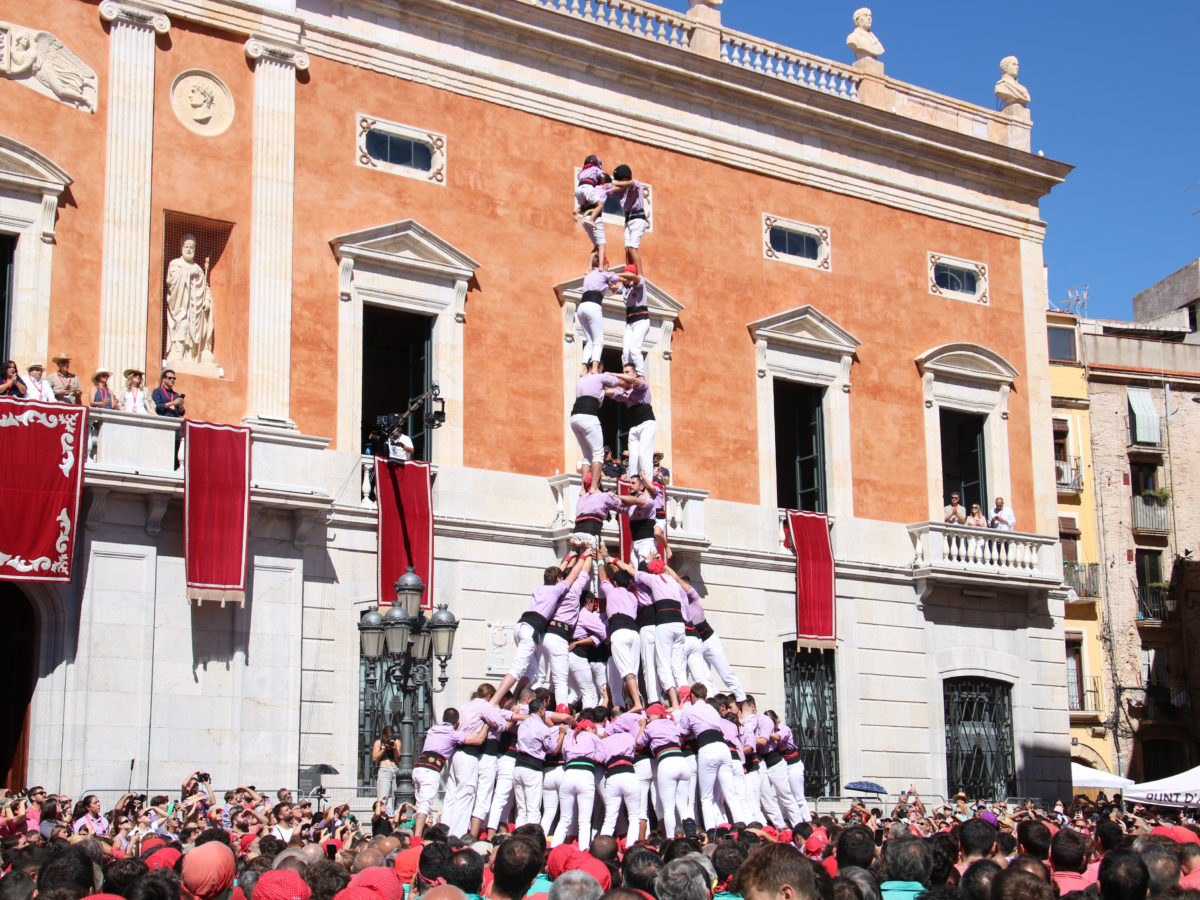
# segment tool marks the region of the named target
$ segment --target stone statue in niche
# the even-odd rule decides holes
[[[43,94],[91,113],[95,113],[97,93],[97,77],[94,71],[51,33],[27,28],[7,22],[0,22],[0,75],[19,81]]]
[[[1007,56],[1001,61],[1000,66],[1002,77],[995,85],[995,95],[1006,107],[1016,103],[1025,108],[1030,103],[1030,94],[1027,88],[1018,81],[1019,69],[1019,62],[1016,56]]]
[[[853,15],[855,29],[847,38],[846,42],[848,47],[855,52],[856,61],[865,58],[876,59],[885,52],[881,42],[872,32],[872,10],[864,7],[856,10]]]
[[[213,299],[209,284],[210,259],[206,258],[202,267],[196,260],[196,238],[189,234],[183,237],[180,256],[170,261],[167,272],[167,351],[166,358],[168,362],[177,361],[207,363],[213,363]]]

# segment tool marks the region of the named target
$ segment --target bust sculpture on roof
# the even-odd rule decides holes
[[[1018,81],[1019,67],[1019,62],[1016,56],[1007,56],[1001,61],[1000,66],[1002,77],[995,85],[995,95],[1007,107],[1013,104],[1018,104],[1023,107],[1028,106],[1030,99],[1029,90]]]
[[[872,32],[872,11],[866,7],[857,9],[854,13],[853,18],[855,29],[846,39],[847,46],[854,51],[857,61],[866,58],[876,59],[885,52],[881,42]]]

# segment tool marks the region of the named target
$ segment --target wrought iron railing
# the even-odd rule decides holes
[[[1080,460],[1076,457],[1067,457],[1062,459],[1055,459],[1056,484],[1058,492],[1067,493],[1077,493],[1081,491],[1083,486],[1082,468]]]
[[[1137,589],[1138,605],[1138,617],[1140,621],[1163,621],[1172,618],[1176,610],[1176,606],[1170,593],[1169,586],[1157,584],[1139,585]]]
[[[1158,684],[1151,684],[1145,688],[1146,698],[1142,718],[1163,721],[1177,721],[1189,716],[1189,706],[1187,692],[1184,688]]]
[[[1158,498],[1141,495],[1136,495],[1131,498],[1131,516],[1132,528],[1136,531],[1166,533],[1170,531],[1170,508],[1167,502]]]
[[[1068,709],[1072,712],[1102,712],[1104,708],[1102,679],[1098,676],[1085,676],[1081,678],[1068,678]]]
[[[1064,562],[1064,581],[1078,596],[1092,598],[1100,596],[1100,567],[1098,563]]]

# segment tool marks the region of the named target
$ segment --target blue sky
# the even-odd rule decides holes
[[[1065,299],[1068,287],[1088,283],[1090,316],[1130,319],[1133,295],[1200,255],[1200,186],[1188,191],[1200,178],[1200,80],[1196,66],[1195,36],[1200,32],[1200,1],[1181,0],[1120,4],[1107,0],[1086,3],[1063,0],[1009,0],[1003,4],[956,0],[895,0],[872,5],[875,32],[887,49],[883,57],[888,75],[961,99],[994,108],[993,84],[999,77],[999,59],[1012,53],[1020,58],[1021,80],[1032,92],[1033,150],[1076,166],[1075,171],[1042,202],[1041,211],[1049,226],[1045,247],[1051,300]],[[844,43],[856,4],[813,0],[726,0],[721,10],[725,26],[837,61],[853,59]],[[686,10],[688,0],[659,0],[663,5]]]

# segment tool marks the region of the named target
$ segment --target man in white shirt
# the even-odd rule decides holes
[[[388,440],[389,454],[389,458],[395,460],[411,460],[414,447],[411,439],[397,428],[389,436]]]
[[[41,363],[35,362],[28,366],[27,371],[28,376],[25,380],[28,389],[25,399],[31,401],[56,402],[56,398],[48,381],[44,379],[44,368]]]
[[[999,530],[1011,531],[1015,530],[1015,516],[1011,508],[1006,507],[1004,498],[997,496],[995,499],[995,505],[989,518],[989,527]]]

